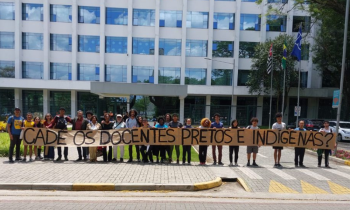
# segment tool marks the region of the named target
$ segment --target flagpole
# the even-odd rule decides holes
[[[271,124],[272,110],[272,93],[273,77],[273,50],[272,52],[272,58],[271,56],[272,61],[270,62],[272,62],[271,66],[272,64],[271,75],[271,80],[270,95],[270,104],[269,119],[269,128],[271,128]]]
[[[299,109],[300,93],[300,82],[301,66],[301,61],[299,61],[299,70],[298,75],[299,73],[298,80],[298,86],[297,101],[297,114],[296,127],[298,127],[299,115],[300,114]]]
[[[285,94],[285,85],[286,71],[286,67],[284,70],[283,88],[283,92],[282,107],[282,112],[281,110],[282,116],[282,121],[283,123],[284,112],[284,108]]]

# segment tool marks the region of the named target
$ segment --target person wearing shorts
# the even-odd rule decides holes
[[[272,125],[272,129],[276,129],[281,131],[282,130],[286,130],[286,124],[282,122],[282,114],[280,113],[276,113],[275,117],[277,122]],[[283,147],[281,147],[273,146],[274,152],[274,159],[275,163],[274,167],[282,167],[282,165],[280,163],[281,156],[281,152],[283,149]]]
[[[247,166],[251,166],[250,161],[251,157],[251,153],[253,153],[253,162],[252,166],[257,166],[255,167],[259,166],[256,164],[256,158],[258,151],[259,146],[247,146],[247,160],[248,158]],[[251,120],[252,125],[247,127],[247,129],[259,129],[258,125],[257,127],[258,122],[258,118],[254,117]]]

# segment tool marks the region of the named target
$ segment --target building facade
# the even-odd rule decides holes
[[[220,112],[226,122],[236,118],[247,125],[250,117],[257,116],[260,120],[259,125],[268,123],[269,96],[258,96],[249,94],[245,83],[250,70],[255,45],[284,33],[296,36],[299,23],[303,22],[305,32],[309,32],[309,37],[315,34],[315,27],[310,27],[311,17],[301,11],[293,10],[285,16],[266,16],[267,3],[278,4],[285,0],[265,0],[260,6],[251,0],[77,0],[0,0],[0,106],[2,115],[12,112],[14,106],[22,107],[23,113],[32,112],[42,115],[49,112],[55,114],[60,106],[66,106],[68,114],[75,116],[77,109],[92,110],[99,115],[104,110],[118,112],[127,111],[130,107],[130,95],[173,97],[178,99],[177,105],[172,109],[180,113],[180,119],[187,117],[199,118]],[[303,57],[301,63],[301,97],[302,117],[317,118],[332,118],[334,113],[331,107],[333,88],[327,88],[312,62],[312,38],[307,38],[309,44],[303,46]],[[290,123],[296,119],[293,114],[296,104],[297,88],[291,90],[283,120]],[[293,8],[294,1],[290,0],[284,7],[286,11]],[[326,113],[320,109],[328,106],[330,111]]]

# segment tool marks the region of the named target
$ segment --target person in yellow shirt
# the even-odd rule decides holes
[[[29,127],[34,127],[35,123],[33,119],[33,117],[32,113],[28,112],[27,115],[26,120],[24,120],[23,127],[22,129]],[[28,145],[24,145],[24,152],[23,157],[24,155],[23,161],[26,162],[27,151],[28,149]],[[32,156],[32,151],[33,147],[31,144],[29,147],[29,157],[30,157],[29,161],[33,161]],[[34,151],[36,155],[36,148]]]

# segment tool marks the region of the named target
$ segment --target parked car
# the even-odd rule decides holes
[[[350,141],[350,122],[342,121],[340,121],[339,124],[339,131],[337,141]],[[336,130],[336,121],[330,121],[330,126],[335,132]]]
[[[313,131],[319,131],[319,130],[323,125],[324,120],[320,119],[307,119],[303,118],[305,119],[300,119],[298,120],[303,120],[304,122],[304,126],[306,130]],[[289,128],[293,129],[297,127],[294,122],[290,124],[286,127]]]

